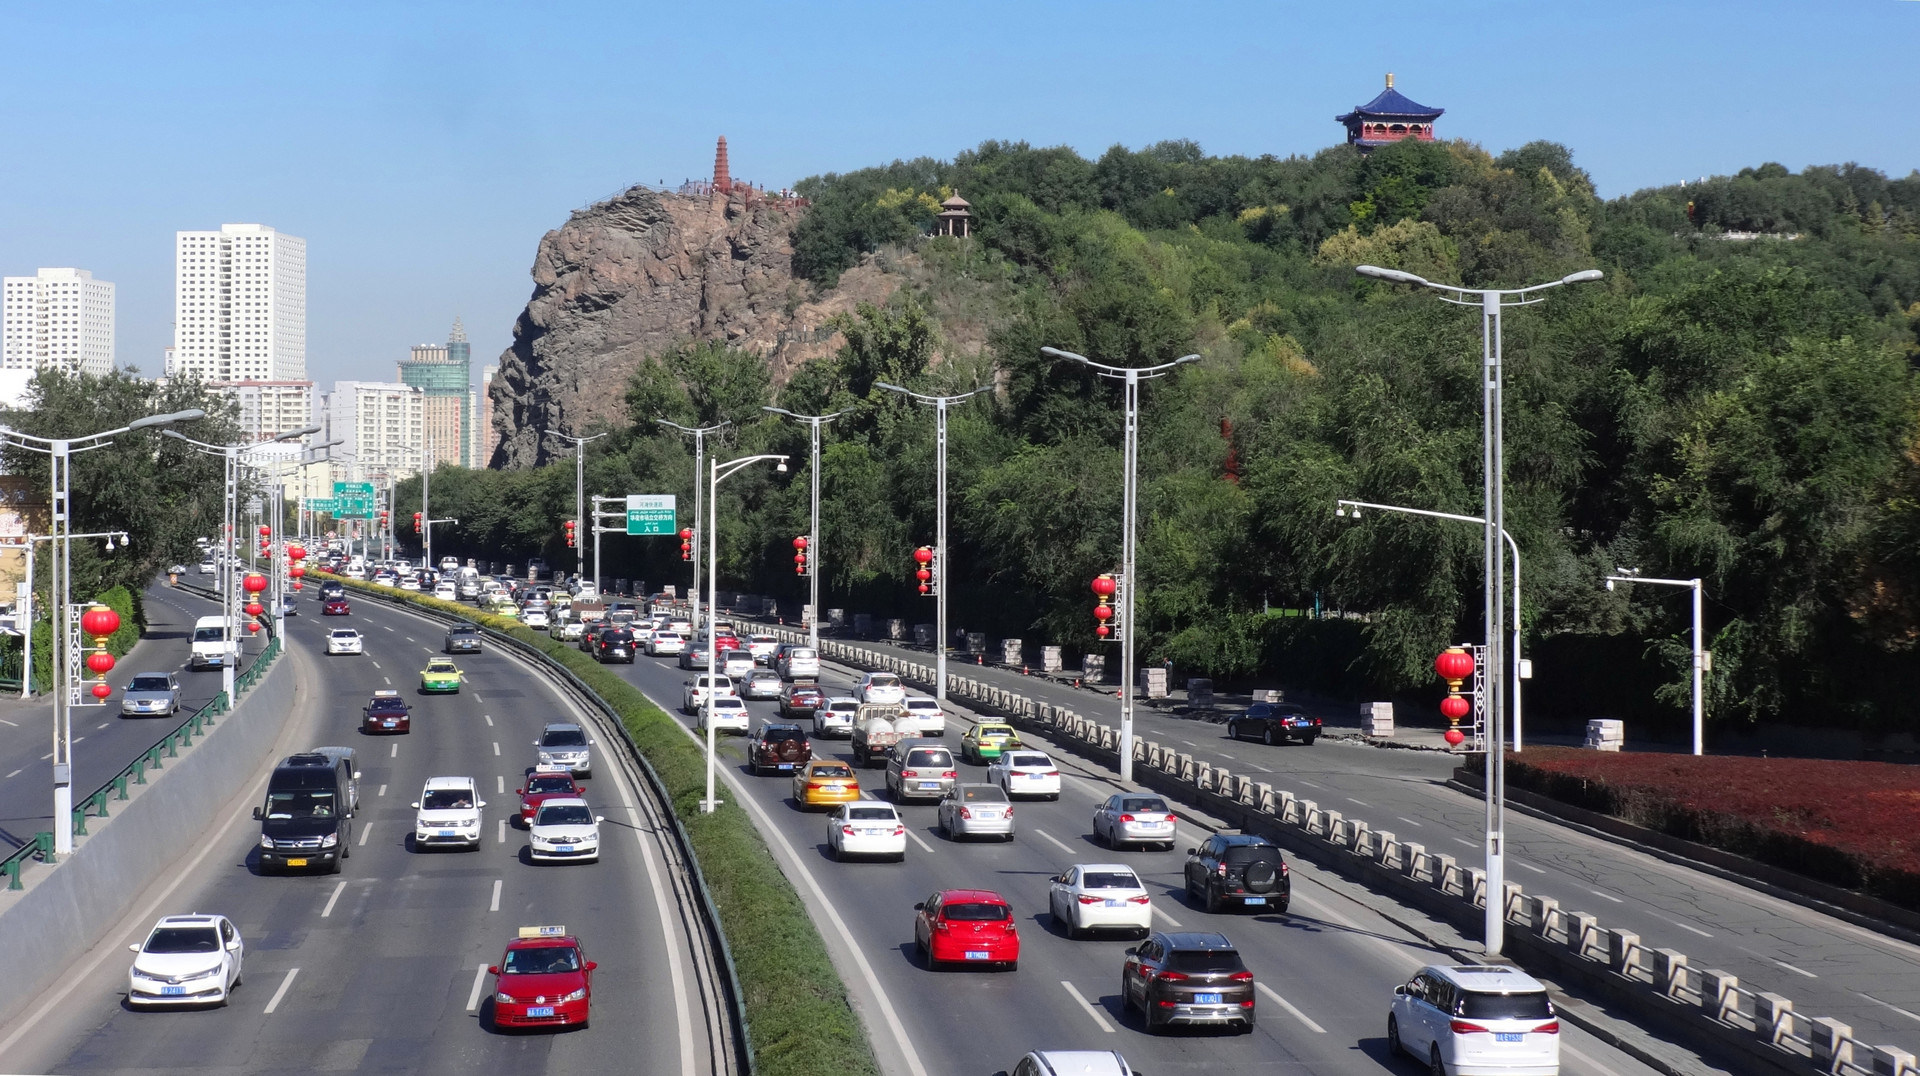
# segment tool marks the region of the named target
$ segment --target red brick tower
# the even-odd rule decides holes
[[[724,135],[718,138],[713,174],[712,186],[714,193],[725,194],[730,192],[732,186],[730,177],[727,144]]]

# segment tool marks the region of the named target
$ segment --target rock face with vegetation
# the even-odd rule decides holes
[[[1399,142],[1362,157],[1347,145],[1287,158],[1208,157],[1190,142],[1112,150],[1092,161],[1070,150],[991,142],[947,160],[919,159],[801,182],[811,207],[785,238],[794,279],[836,296],[877,270],[901,284],[892,296],[824,321],[837,336],[803,363],[768,335],[714,333],[648,354],[638,345],[593,383],[614,434],[589,453],[589,483],[604,490],[691,494],[689,452],[650,420],[736,424],[726,451],[807,454],[804,429],[760,411],[769,402],[803,413],[849,410],[829,427],[823,454],[822,558],[828,607],[923,619],[909,558],[934,535],[932,415],[876,383],[947,392],[994,385],[951,413],[949,605],[955,627],[1096,651],[1087,582],[1119,557],[1119,388],[1039,349],[1047,345],[1130,366],[1201,354],[1203,359],[1143,388],[1138,647],[1179,671],[1408,702],[1408,714],[1433,713],[1436,650],[1480,634],[1480,530],[1372,512],[1357,522],[1333,514],[1338,497],[1476,515],[1480,507],[1479,317],[1423,290],[1356,277],[1366,262],[1472,286],[1524,286],[1594,267],[1607,274],[1506,316],[1508,525],[1525,557],[1524,649],[1537,669],[1527,688],[1531,728],[1600,715],[1682,730],[1689,692],[1686,595],[1670,588],[1600,585],[1613,568],[1706,581],[1709,721],[1832,724],[1884,730],[1920,721],[1920,345],[1920,174],[1894,179],[1866,167],[1758,168],[1604,200],[1565,147],[1539,142],[1494,155],[1472,144]],[[808,528],[807,482],[749,469],[721,492],[721,586],[801,600],[789,543]],[[433,483],[477,556],[560,555],[572,466]],[[685,585],[676,542],[609,544],[607,574]],[[957,188],[973,206],[973,239],[929,238],[941,200]]]

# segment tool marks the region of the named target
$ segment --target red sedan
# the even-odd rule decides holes
[[[509,943],[501,963],[487,968],[496,977],[492,1019],[495,1028],[549,1026],[585,1028],[589,1022],[591,979],[596,963],[586,959],[578,938],[566,933],[564,926],[520,927],[517,939]]]
[[[949,963],[988,964],[1011,970],[1017,969],[1020,945],[1012,909],[1004,898],[991,890],[953,889],[938,892],[916,906],[915,947],[930,970],[938,970]]]
[[[550,799],[555,798],[584,796],[584,792],[568,771],[552,772],[534,771],[528,774],[526,786],[517,791],[521,798],[520,821],[528,825],[541,804]]]
[[[343,597],[327,599],[323,605],[323,616],[350,615],[350,607],[348,601]]]

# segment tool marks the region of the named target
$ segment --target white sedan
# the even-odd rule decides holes
[[[1151,931],[1151,898],[1132,868],[1124,864],[1075,864],[1050,880],[1049,907],[1054,922],[1072,939],[1096,930],[1124,930],[1144,936]]]
[[[581,862],[598,862],[600,845],[598,825],[605,818],[593,814],[586,801],[578,797],[556,797],[543,801],[529,824],[529,857],[536,862],[574,861]]]
[[[655,630],[649,636],[646,643],[646,652],[652,656],[677,656],[685,650],[685,639],[677,632],[666,630]]]
[[[870,672],[865,674],[856,689],[856,695],[862,703],[897,705],[904,703],[906,695],[904,686],[898,676],[889,672]]]
[[[335,629],[329,632],[327,643],[327,654],[332,655],[359,655],[363,653],[363,640],[360,632],[354,629]]]
[[[946,717],[937,700],[930,697],[918,696],[909,696],[902,703],[903,711],[915,720],[920,731],[919,735],[938,737],[943,737],[946,730]]]
[[[852,856],[881,856],[903,862],[906,855],[906,827],[896,807],[887,802],[860,800],[835,808],[828,816],[828,843],[833,856],[837,861]]]
[[[698,727],[705,730],[710,712],[713,727],[716,732],[726,732],[744,735],[749,731],[750,717],[748,708],[744,700],[733,696],[717,696],[712,701],[711,709],[704,705],[699,710]]]
[[[230,991],[241,982],[245,943],[227,917],[215,915],[166,916],[157,923],[143,943],[128,946],[137,955],[129,971],[128,1005],[135,1006],[226,1005]]]
[[[522,623],[530,629],[544,629],[549,627],[551,622],[547,610],[543,608],[529,608],[522,613]]]
[[[1041,797],[1051,800],[1058,800],[1061,792],[1061,778],[1057,766],[1051,758],[1043,753],[1027,750],[1004,751],[987,769],[988,780],[1000,786],[1011,798],[1025,796]]]

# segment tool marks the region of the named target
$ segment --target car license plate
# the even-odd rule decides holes
[[[1518,1032],[1496,1032],[1496,1042],[1506,1042],[1513,1043],[1522,1042],[1524,1038],[1524,1033]]]
[[[308,865],[308,860],[305,858],[289,858],[286,862],[289,867],[303,867]]]
[[[556,845],[554,850],[558,852],[571,852],[575,850],[575,845]]]
[[[966,960],[985,960],[989,958],[989,953],[986,951],[966,951],[964,955]]]
[[[936,790],[940,787],[939,782],[919,782],[917,787],[921,790]]]
[[[437,835],[443,837],[451,837],[456,836],[456,830],[452,829],[437,829]]]
[[[1111,899],[1105,899],[1102,906],[1111,908],[1116,907],[1122,907],[1125,902],[1121,900]]]
[[[1243,902],[1248,905],[1263,905],[1267,903],[1266,897],[1246,897]]]
[[[530,1006],[527,1011],[528,1017],[552,1017],[554,1014],[554,1006]]]
[[[858,831],[861,836],[866,836],[870,837],[883,835],[885,831],[875,828],[863,828]]]
[[[184,996],[186,992],[184,987],[180,986],[163,986],[161,990],[162,996],[167,996],[171,997],[180,996]]]
[[[782,763],[777,766],[780,771],[790,771],[794,768],[792,763]]]
[[[1218,993],[1199,993],[1195,995],[1195,1002],[1198,1004],[1218,1004],[1222,1003],[1222,994]]]
[[[383,721],[383,725],[390,728],[395,727],[398,723],[392,719],[387,719]]]

